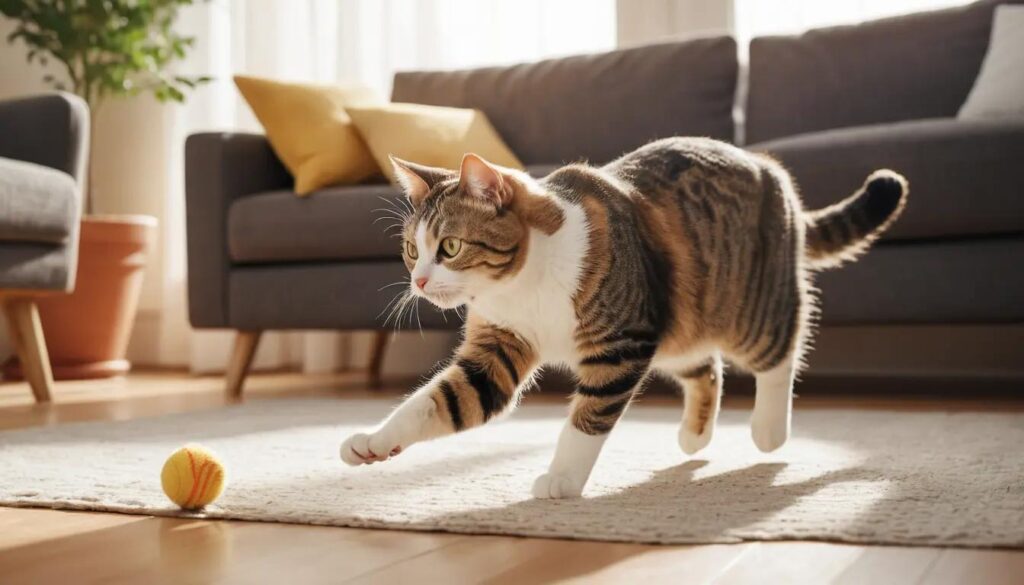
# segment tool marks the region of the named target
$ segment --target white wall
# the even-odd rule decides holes
[[[719,34],[728,34],[733,25],[733,2],[724,0],[617,0],[617,44],[621,47],[631,46],[675,38]]]

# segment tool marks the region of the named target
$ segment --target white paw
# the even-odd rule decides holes
[[[349,465],[371,464],[378,461],[383,461],[400,453],[402,449],[397,440],[382,430],[372,434],[360,433],[354,434],[343,442],[340,448],[340,455],[342,460]]]
[[[684,425],[680,427],[678,435],[678,442],[681,449],[686,455],[692,455],[698,452],[708,445],[712,437],[713,428],[711,424],[705,426],[704,432],[698,435],[687,429]]]
[[[541,499],[555,499],[575,497],[580,497],[582,492],[583,485],[567,475],[552,473],[545,473],[537,478],[533,485],[532,492],[535,497]]]
[[[760,451],[767,453],[771,452],[781,447],[787,441],[790,431],[788,422],[782,417],[773,420],[754,417],[751,422],[751,433],[754,443]]]

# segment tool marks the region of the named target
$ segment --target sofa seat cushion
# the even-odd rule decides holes
[[[407,315],[398,322],[388,319],[390,304],[400,292],[400,287],[389,287],[394,283],[408,280],[408,272],[400,259],[367,261],[304,263],[276,265],[256,264],[241,266],[230,271],[227,304],[229,308],[228,327],[245,330],[284,329],[330,329],[349,330],[390,328],[435,330],[460,328],[462,320],[454,310],[443,313],[425,300],[418,301],[418,314],[411,319]]]
[[[237,200],[230,208],[228,218],[228,242],[230,258],[236,262],[286,262],[328,260],[393,259],[400,255],[400,244],[393,236],[398,230],[387,230],[388,226],[397,222],[390,210],[401,209],[405,198],[399,189],[389,184],[332,187],[299,199],[292,191],[275,191],[248,196]]]
[[[1024,271],[1019,270],[1024,253],[1024,236],[999,237],[909,242],[881,243],[856,262],[836,270],[824,271],[814,279],[820,293],[821,324],[826,325],[941,323],[1024,323]]]
[[[36,164],[0,157],[0,242],[13,242],[60,244],[75,232],[78,215],[78,190],[72,177],[63,172]]]
[[[866,126],[810,133],[753,145],[748,149],[773,155],[793,174],[807,208],[814,209],[826,206],[847,196],[860,187],[868,173],[879,168],[889,168],[906,175],[910,185],[910,198],[904,214],[885,235],[885,239],[909,239],[1013,233],[1024,232],[1024,198],[1020,195],[1024,181],[1024,122],[970,122],[943,118]]]
[[[235,263],[277,263],[334,260],[398,260],[402,250],[398,238],[400,231],[396,214],[406,209],[406,197],[397,187],[387,184],[365,184],[352,186],[340,186],[317,191],[301,199],[289,190],[272,191],[246,196],[235,201],[229,209],[227,224],[229,256]],[[526,168],[533,176],[541,177],[555,168],[548,164]]]

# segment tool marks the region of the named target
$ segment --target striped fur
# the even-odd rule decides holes
[[[381,460],[417,441],[483,424],[513,406],[535,370],[546,363],[568,366],[579,380],[552,469],[534,484],[537,497],[560,497],[581,492],[602,442],[655,369],[685,388],[684,412],[679,439],[683,451],[694,453],[710,441],[721,395],[723,358],[756,374],[759,385],[751,427],[755,443],[764,450],[776,449],[788,437],[792,383],[806,344],[813,304],[810,270],[837,265],[863,252],[903,211],[907,182],[893,171],[876,171],[856,194],[821,211],[806,212],[787,172],[773,160],[710,139],[678,138],[656,141],[600,168],[579,164],[564,167],[539,181],[468,155],[460,171],[430,169],[395,160],[395,168],[414,205],[405,223],[406,262],[414,282],[411,291],[445,309],[464,304],[469,311],[464,340],[453,362],[407,400],[378,431],[348,439],[341,454],[350,464]],[[462,251],[451,257],[443,252],[445,238],[458,238]]]
[[[906,201],[907,183],[901,176],[889,170],[879,170],[869,176],[862,188],[847,198],[826,208],[805,214],[807,234],[807,258],[813,268],[833,268],[846,261],[851,261],[866,250],[891,223],[899,216]]]

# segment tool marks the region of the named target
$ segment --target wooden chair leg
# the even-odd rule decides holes
[[[262,331],[237,331],[232,351],[226,371],[226,391],[230,398],[239,398],[242,394],[244,382],[248,374],[261,337]]]
[[[369,366],[369,383],[372,388],[380,388],[382,384],[382,373],[383,363],[387,347],[391,339],[391,332],[386,330],[376,331],[373,345],[371,359]]]
[[[50,402],[53,383],[53,376],[37,307],[34,301],[20,298],[5,300],[3,307],[8,323],[11,340],[19,357],[22,371],[25,378],[29,383],[37,402]]]

